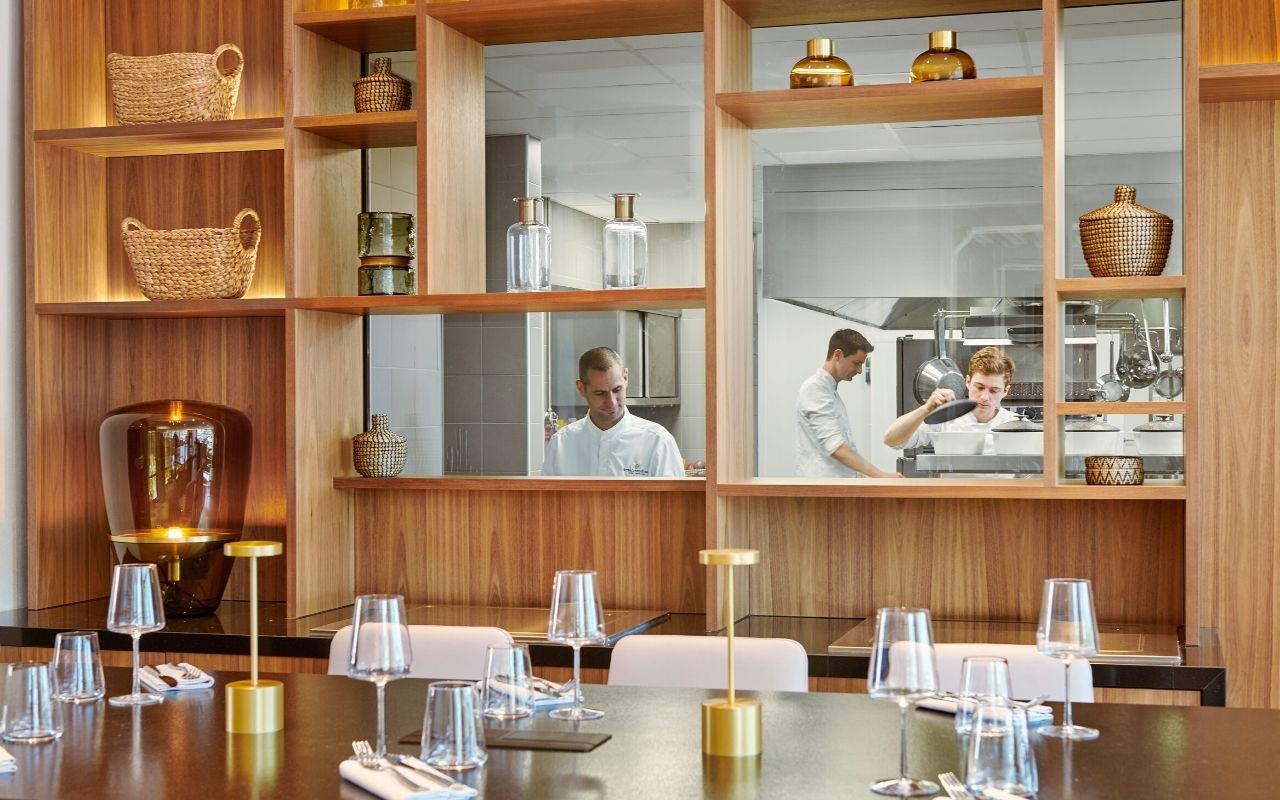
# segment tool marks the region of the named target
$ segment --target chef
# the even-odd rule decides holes
[[[1012,383],[1016,365],[1002,349],[994,347],[983,347],[970,358],[965,379],[969,399],[977,404],[973,410],[951,421],[933,425],[925,424],[924,419],[940,406],[956,398],[950,389],[940,388],[934,391],[922,406],[897,418],[885,433],[884,442],[887,446],[899,449],[922,448],[932,443],[932,434],[942,431],[977,431],[988,432],[996,426],[1020,418],[1016,414],[1000,406]],[[983,453],[995,453],[992,437],[988,435]]]
[[[597,347],[583,353],[579,360],[579,377],[576,382],[577,391],[587,402],[589,414],[556,432],[548,444],[543,463],[543,476],[671,477],[685,477],[681,454],[672,435],[662,425],[630,415],[624,406],[629,375],[618,353],[607,347]]]
[[[862,372],[867,356],[874,348],[863,335],[853,329],[840,329],[829,338],[826,362],[801,385],[796,402],[796,452],[797,474],[806,477],[902,477],[899,473],[882,471],[858,453],[852,439],[846,406],[836,390],[840,382],[849,381]]]

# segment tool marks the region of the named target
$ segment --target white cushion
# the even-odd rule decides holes
[[[1028,699],[1046,694],[1050,700],[1063,701],[1065,687],[1062,660],[1040,654],[1034,645],[995,644],[989,643],[941,643],[935,645],[938,669],[940,690],[958,692],[960,688],[962,661],[967,656],[993,656],[1005,658],[1009,662],[1011,693],[1018,699]],[[1072,663],[1069,675],[1071,683],[1071,701],[1076,702],[1093,702],[1093,688],[1091,666],[1086,659],[1075,659]]]
[[[727,687],[727,638],[720,636],[632,635],[623,638],[613,647],[608,677],[609,685],[722,689]],[[735,637],[735,689],[751,691],[808,691],[808,657],[803,647],[795,640],[746,637]]]
[[[514,641],[506,630],[495,627],[408,625],[413,658],[409,677],[445,679],[476,680],[484,678],[486,650],[489,645],[510,645]],[[338,631],[331,642],[328,673],[334,675],[346,675],[352,641],[352,626],[346,625]]]

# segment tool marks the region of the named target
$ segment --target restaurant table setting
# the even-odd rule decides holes
[[[214,677],[186,662],[177,662],[143,666],[140,671],[139,682],[152,692],[180,691],[211,688],[214,684]]]

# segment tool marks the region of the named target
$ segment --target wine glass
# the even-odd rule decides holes
[[[580,675],[580,647],[585,644],[602,644],[606,641],[602,609],[595,571],[563,570],[556,572],[548,628],[548,640],[571,645],[573,649],[573,670],[574,704],[572,708],[555,709],[548,715],[554,718],[578,721],[597,719],[604,716],[604,711],[583,708]]]
[[[132,689],[130,694],[111,697],[108,702],[114,706],[140,706],[161,703],[163,698],[160,694],[141,692],[139,684],[139,641],[141,634],[162,630],[165,626],[165,622],[159,576],[155,565],[148,563],[117,564],[113,569],[112,585],[107,618],[107,627],[110,631],[129,634],[132,638]]]
[[[1097,653],[1099,637],[1092,599],[1090,581],[1082,579],[1047,579],[1045,583],[1039,623],[1037,630],[1037,648],[1040,653],[1063,660],[1065,688],[1063,724],[1040,727],[1041,735],[1072,740],[1089,740],[1099,737],[1099,730],[1072,724],[1069,670],[1075,658],[1086,658]]]
[[[389,681],[409,676],[412,654],[403,595],[359,595],[355,601],[351,647],[347,673],[349,677],[373,682],[377,689],[377,737],[376,754],[380,759],[386,755],[385,718],[385,686]]]
[[[898,777],[874,782],[870,787],[874,793],[901,797],[918,796],[931,796],[939,792],[939,786],[934,782],[908,777],[906,728],[908,711],[915,702],[935,694],[939,688],[929,612],[924,609],[882,608],[878,610],[871,664],[868,676],[868,692],[871,697],[896,702],[900,709],[900,773]]]

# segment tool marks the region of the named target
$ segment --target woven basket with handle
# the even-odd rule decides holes
[[[244,62],[243,52],[234,44],[223,44],[212,53],[173,53],[150,56],[126,56],[115,53],[108,55],[107,62],[117,122],[122,125],[184,122],[229,119],[234,114]],[[226,72],[218,67],[218,58],[228,51],[237,55],[236,65]]]
[[[246,208],[238,213],[232,228],[213,228],[153,230],[131,217],[122,221],[122,242],[143,295],[152,300],[214,299],[232,299],[242,297],[252,282],[261,235],[261,223],[256,211]]]

